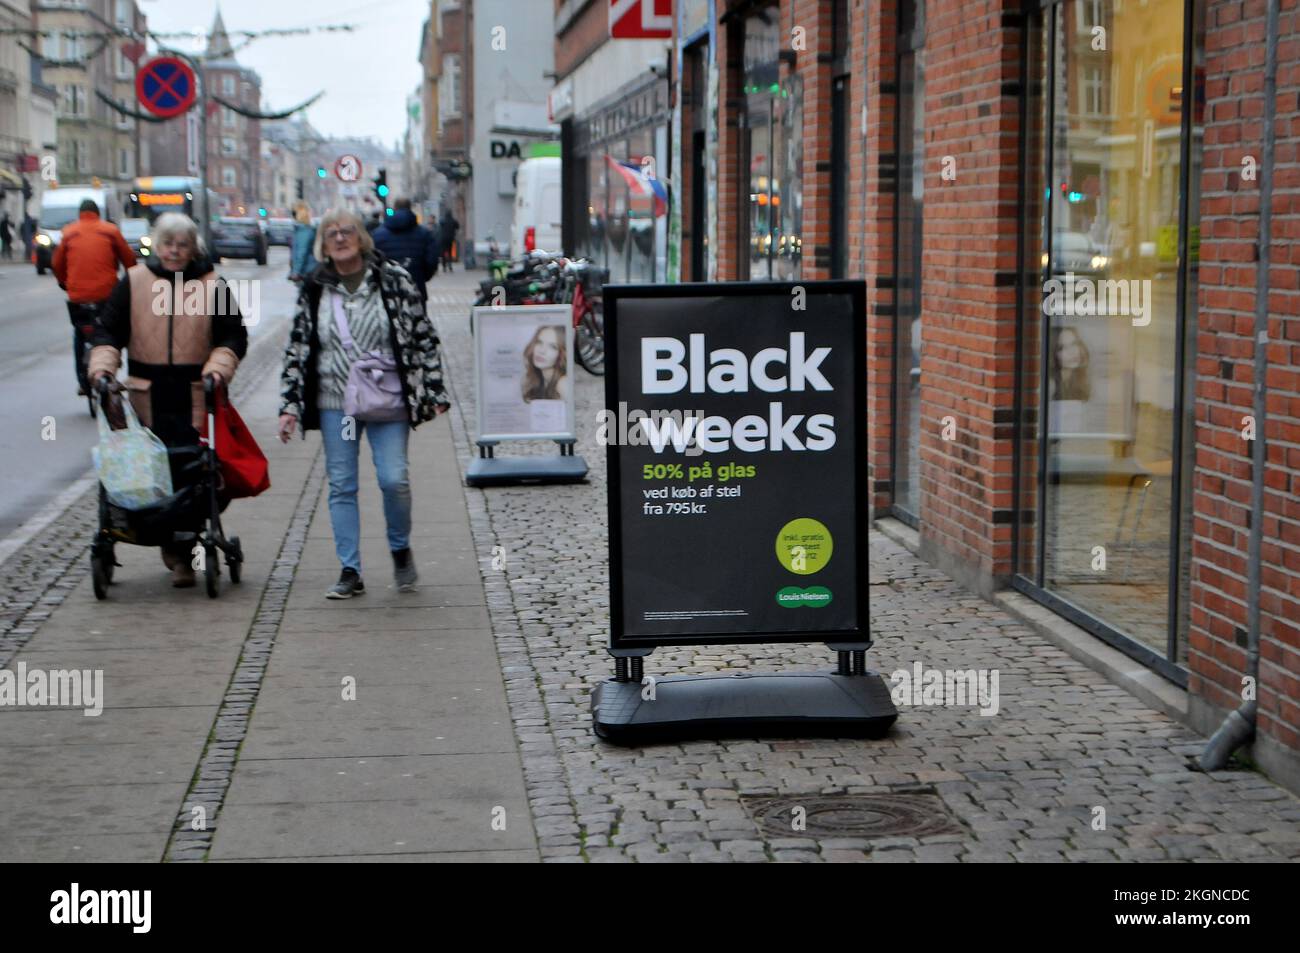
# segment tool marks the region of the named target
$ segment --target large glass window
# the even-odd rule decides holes
[[[629,193],[628,216],[628,261],[627,278],[631,281],[654,281],[656,246],[656,204],[654,195],[634,191]],[[629,150],[626,156],[627,161],[641,168],[648,159],[653,167],[656,161],[653,150],[653,130],[647,127],[632,133],[629,140]]]
[[[919,467],[922,319],[922,258],[924,181],[925,87],[925,9],[923,0],[900,3],[898,131],[898,171],[896,257],[896,302],[893,500],[895,511],[905,518],[914,519],[919,510]]]
[[[1022,519],[1018,568],[1028,578],[1149,657],[1176,663],[1183,655],[1177,643],[1191,441],[1184,407],[1187,349],[1195,295],[1188,249],[1194,250],[1196,204],[1189,172],[1199,161],[1199,115],[1184,108],[1202,95],[1183,96],[1193,51],[1184,49],[1183,0],[1151,0],[1147,3],[1063,2],[1045,12],[1029,58],[1043,98],[1032,103],[1025,153],[1029,174],[1027,213],[1036,219],[1038,241],[1025,244],[1042,285],[1028,287],[1022,339],[1021,406],[1026,439],[1021,448]]]
[[[589,224],[586,235],[587,243],[583,254],[605,267],[609,267],[606,252],[606,233],[608,165],[603,154],[593,153],[588,160],[588,174],[589,189],[587,211]]]
[[[792,280],[800,277],[802,214],[802,81],[796,73],[781,79],[779,57],[781,37],[776,7],[760,10],[745,20],[744,62],[745,126],[742,140],[744,171],[741,177],[748,247],[740,256],[748,263],[748,278],[755,280],[775,279]]]

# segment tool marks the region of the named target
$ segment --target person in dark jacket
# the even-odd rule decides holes
[[[309,207],[302,201],[295,205],[293,214],[295,220],[291,248],[290,281],[299,282],[314,270],[318,263],[314,257],[312,249],[315,241],[316,229],[311,223],[311,215]]]
[[[234,292],[216,274],[192,219],[178,213],[165,213],[156,220],[152,235],[153,254],[141,264],[133,265],[113,289],[93,333],[87,375],[92,382],[103,376],[114,381],[122,362],[122,350],[128,350],[126,388],[137,417],[168,447],[195,446],[207,422],[202,379],[209,375],[228,387],[247,349],[247,335]],[[186,544],[163,547],[163,561],[172,572],[172,585],[185,588],[196,584]]]
[[[422,299],[427,301],[426,284],[435,272],[438,256],[437,242],[432,233],[419,225],[411,208],[411,200],[403,198],[394,202],[394,212],[380,228],[376,229],[372,236],[374,244],[384,255],[406,269],[414,281]]]
[[[450,272],[455,240],[460,224],[448,208],[444,208],[439,223],[439,241],[441,249],[442,264],[445,271]]]
[[[13,229],[11,220],[6,210],[0,218],[0,256],[6,259],[12,259],[12,249]]]

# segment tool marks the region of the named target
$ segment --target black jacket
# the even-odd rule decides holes
[[[130,359],[131,317],[131,288],[129,276],[124,276],[118,282],[98,317],[91,343],[96,346],[108,345],[127,352],[128,373],[152,381],[150,398],[154,423],[152,430],[170,446],[195,443],[195,435],[188,427],[191,416],[191,384],[201,377],[202,364],[146,364]],[[248,334],[238,307],[237,297],[224,281],[218,279],[225,302],[211,318],[211,348],[226,347],[242,360],[247,350]],[[181,283],[199,279],[213,270],[213,263],[205,256],[198,256],[181,274]],[[155,255],[143,261],[152,274],[174,281],[174,273],[167,271]],[[184,314],[170,317],[171,322],[185,319]]]
[[[373,239],[376,247],[388,258],[403,267],[412,276],[423,297],[426,284],[435,272],[438,259],[438,244],[432,233],[419,225],[414,214],[408,209],[399,209],[387,218],[387,222],[373,232]]]

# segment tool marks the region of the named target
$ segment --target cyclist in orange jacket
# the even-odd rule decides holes
[[[118,267],[131,268],[136,262],[134,254],[118,228],[111,223],[101,220],[98,207],[92,199],[86,199],[80,204],[78,221],[65,227],[52,261],[53,270],[59,284],[68,294],[68,311],[73,326],[74,362],[80,395],[88,393],[83,356],[100,307],[108,299],[118,280]]]

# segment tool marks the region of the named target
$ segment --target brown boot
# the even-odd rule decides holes
[[[180,560],[175,563],[172,569],[172,585],[177,588],[186,588],[195,586],[196,582],[196,578],[195,573],[188,561]]]
[[[166,549],[161,550],[162,561],[168,570],[173,570],[177,564],[178,558],[177,556]]]

